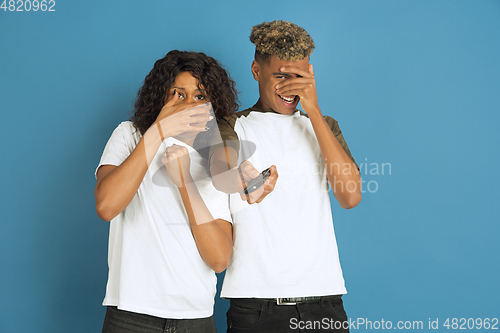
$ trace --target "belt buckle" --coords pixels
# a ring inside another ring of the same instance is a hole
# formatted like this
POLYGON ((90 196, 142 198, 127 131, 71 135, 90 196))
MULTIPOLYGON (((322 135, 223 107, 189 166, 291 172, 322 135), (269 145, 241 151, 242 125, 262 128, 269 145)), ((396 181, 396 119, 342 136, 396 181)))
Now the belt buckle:
POLYGON ((277 298, 277 305, 294 305, 298 304, 294 302, 289 302, 283 300, 287 298, 277 298))

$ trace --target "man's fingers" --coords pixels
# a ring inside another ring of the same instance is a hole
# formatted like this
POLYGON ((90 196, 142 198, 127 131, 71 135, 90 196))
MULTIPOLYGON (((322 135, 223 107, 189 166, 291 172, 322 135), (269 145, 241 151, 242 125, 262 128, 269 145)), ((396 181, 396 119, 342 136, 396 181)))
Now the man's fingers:
POLYGON ((309 84, 314 85, 314 78, 313 78, 294 77, 296 78, 287 78, 275 85, 275 88, 278 89, 286 87, 292 85, 307 85, 309 84))
POLYGON ((246 194, 242 192, 239 193, 240 195, 241 200, 246 201, 247 201, 248 204, 252 204, 256 202, 256 200, 258 200, 261 195, 262 190, 260 189, 256 190, 256 191, 246 194))
POLYGON ((262 186, 253 192, 249 194, 244 194, 243 191, 253 179, 259 177, 260 173, 252 164, 251 162, 247 161, 243 161, 238 168, 240 174, 242 187, 240 192, 240 196, 242 200, 246 201, 250 204, 254 203, 261 197, 264 190, 262 186))
POLYGON ((270 192, 273 190, 278 179, 278 175, 277 168, 275 165, 272 165, 270 169, 271 173, 271 174, 268 178, 264 184, 264 186, 271 190, 268 192, 270 192))
POLYGON ((274 165, 270 167, 271 174, 261 187, 256 190, 255 191, 245 195, 246 194, 240 193, 240 198, 250 204, 256 203, 260 203, 266 196, 274 190, 278 177, 277 169, 274 165))
POLYGON ((258 171, 250 162, 244 161, 241 166, 240 164, 240 170, 241 168, 243 178, 245 182, 247 182, 253 179, 258 177, 260 173, 258 171))
POLYGON ((274 190, 278 177, 277 169, 274 165, 270 167, 271 174, 265 182, 263 186, 263 192, 256 202, 256 203, 260 203, 266 196, 274 190))
POLYGON ((279 88, 280 88, 295 84, 300 84, 305 85, 310 84, 314 81, 310 78, 301 78, 298 77, 294 78, 289 78, 285 79, 277 84, 276 87, 279 88))
POLYGON ((292 84, 294 85, 289 85, 285 87, 280 87, 277 91, 277 93, 283 96, 298 95, 304 95, 302 94, 312 88, 310 85, 306 84, 292 84))
POLYGON ((280 72, 285 73, 291 73, 299 75, 303 77, 308 78, 313 77, 313 74, 307 71, 305 71, 297 67, 293 66, 286 66, 280 68, 280 72))
POLYGON ((257 201, 263 196, 264 190, 262 185, 261 187, 253 192, 246 195, 247 202, 250 204, 252 204, 260 201, 257 201))
POLYGON ((266 192, 265 190, 264 192, 255 202, 255 203, 259 203, 263 201, 264 199, 271 191, 266 192))

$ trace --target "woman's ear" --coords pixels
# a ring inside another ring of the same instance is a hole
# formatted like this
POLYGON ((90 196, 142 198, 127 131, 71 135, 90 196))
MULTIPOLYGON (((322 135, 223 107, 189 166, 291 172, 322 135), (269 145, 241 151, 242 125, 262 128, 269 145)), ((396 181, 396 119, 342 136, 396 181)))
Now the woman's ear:
POLYGON ((259 81, 260 69, 260 67, 257 61, 255 60, 253 60, 251 67, 251 69, 253 76, 256 81, 259 81))

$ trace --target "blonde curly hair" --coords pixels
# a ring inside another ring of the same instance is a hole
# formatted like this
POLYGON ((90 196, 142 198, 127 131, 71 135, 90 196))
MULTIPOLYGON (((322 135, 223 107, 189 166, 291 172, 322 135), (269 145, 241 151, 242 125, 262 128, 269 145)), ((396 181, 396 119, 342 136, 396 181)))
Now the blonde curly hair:
POLYGON ((264 22, 251 28, 250 41, 256 46, 255 57, 256 61, 267 61, 272 54, 279 59, 291 61, 299 61, 312 54, 313 50, 315 46, 313 40, 306 30, 290 22, 281 20, 277 20, 270 22, 264 22))

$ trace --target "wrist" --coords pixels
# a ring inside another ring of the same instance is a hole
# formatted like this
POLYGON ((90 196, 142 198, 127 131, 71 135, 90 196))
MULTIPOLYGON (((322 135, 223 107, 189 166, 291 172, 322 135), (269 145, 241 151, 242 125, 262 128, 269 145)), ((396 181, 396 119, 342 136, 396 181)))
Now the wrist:
POLYGON ((160 135, 161 141, 162 142, 164 141, 165 137, 164 137, 160 122, 158 122, 160 121, 156 122, 157 128, 160 135))
POLYGON ((306 110, 303 111, 306 112, 311 120, 314 118, 323 118, 322 112, 321 111, 319 107, 320 106, 316 106, 316 107, 309 108, 306 110))
POLYGON ((194 183, 194 180, 190 177, 185 177, 183 183, 181 184, 176 184, 177 188, 180 190, 185 190, 189 192, 189 191, 193 190, 196 186, 194 183))
POLYGON ((161 136, 157 127, 154 122, 153 125, 149 127, 140 140, 141 141, 143 141, 144 146, 147 153, 150 154, 156 154, 156 152, 160 146, 162 142, 161 136))

